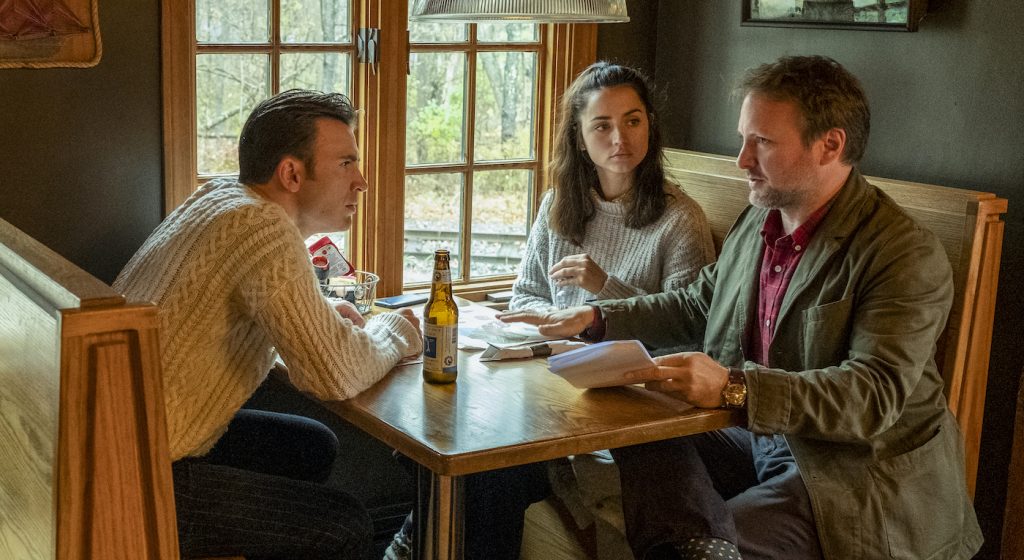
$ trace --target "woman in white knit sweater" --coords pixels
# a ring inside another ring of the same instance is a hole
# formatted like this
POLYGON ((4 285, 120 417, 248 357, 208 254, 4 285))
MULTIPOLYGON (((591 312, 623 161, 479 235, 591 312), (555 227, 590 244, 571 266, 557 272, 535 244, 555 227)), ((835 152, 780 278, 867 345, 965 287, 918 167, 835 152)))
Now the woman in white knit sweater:
POLYGON ((699 205, 676 186, 666 182, 662 161, 661 136, 655 118, 650 90, 643 76, 634 69, 601 61, 582 71, 563 97, 552 167, 552 188, 543 200, 531 232, 518 279, 514 283, 511 310, 575 306, 589 300, 624 298, 683 287, 695 278, 700 268, 715 258, 709 225, 699 205))
MULTIPOLYGON (((618 299, 686 287, 715 256, 709 224, 699 205, 665 178, 662 160, 662 144, 648 84, 642 75, 634 69, 599 61, 582 71, 563 97, 552 167, 552 188, 543 200, 531 233, 519 276, 514 285, 510 308, 542 310, 575 306, 591 300, 618 299)), ((594 523, 598 558, 631 558, 623 533, 618 470, 606 450, 561 461, 550 461, 551 487, 582 529, 594 523)))

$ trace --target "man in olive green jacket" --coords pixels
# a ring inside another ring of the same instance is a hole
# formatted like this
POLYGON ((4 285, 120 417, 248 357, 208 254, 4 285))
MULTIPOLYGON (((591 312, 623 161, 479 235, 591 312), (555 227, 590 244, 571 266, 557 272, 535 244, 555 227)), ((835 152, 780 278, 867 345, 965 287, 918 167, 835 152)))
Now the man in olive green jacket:
POLYGON ((621 473, 627 534, 637 558, 717 557, 772 558, 971 558, 983 541, 966 488, 961 434, 944 400, 942 379, 934 361, 935 343, 945 324, 954 294, 947 255, 933 234, 914 222, 886 195, 865 181, 855 167, 866 145, 871 115, 859 82, 836 62, 823 57, 788 57, 750 71, 740 87, 745 97, 738 126, 743 145, 737 164, 748 172, 752 205, 743 212, 725 240, 718 262, 708 266, 688 289, 542 314, 506 314, 505 319, 537 323, 543 333, 617 339, 636 338, 655 348, 702 340, 705 351, 657 357, 657 369, 636 374, 651 389, 668 393, 700 407, 737 406, 747 408, 747 426, 614 451, 621 473))

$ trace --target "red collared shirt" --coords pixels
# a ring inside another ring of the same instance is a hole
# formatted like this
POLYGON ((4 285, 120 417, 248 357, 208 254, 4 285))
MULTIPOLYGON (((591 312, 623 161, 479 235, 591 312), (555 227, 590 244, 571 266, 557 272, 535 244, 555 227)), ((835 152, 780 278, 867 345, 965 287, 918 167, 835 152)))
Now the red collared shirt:
POLYGON ((781 305, 791 280, 793 273, 817 227, 827 213, 830 204, 825 204, 789 235, 785 234, 779 209, 773 209, 768 213, 761 231, 764 247, 759 279, 758 308, 758 320, 750 329, 749 335, 750 357, 759 364, 769 366, 769 351, 781 305))

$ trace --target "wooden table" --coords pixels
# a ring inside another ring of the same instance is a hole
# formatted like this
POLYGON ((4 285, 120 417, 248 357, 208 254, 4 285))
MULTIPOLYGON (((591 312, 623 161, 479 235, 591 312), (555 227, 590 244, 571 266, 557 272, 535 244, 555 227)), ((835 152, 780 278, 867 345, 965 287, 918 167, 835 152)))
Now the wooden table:
POLYGON ((743 411, 697 409, 672 398, 634 386, 581 391, 548 370, 545 358, 480 363, 480 352, 460 351, 458 381, 447 385, 432 385, 422 381, 420 364, 400 366, 367 391, 347 401, 324 403, 336 414, 415 461, 420 466, 417 519, 430 519, 430 528, 418 522, 417 552, 421 558, 445 559, 462 557, 462 476, 475 473, 598 450, 638 444, 738 425, 743 421, 743 411))

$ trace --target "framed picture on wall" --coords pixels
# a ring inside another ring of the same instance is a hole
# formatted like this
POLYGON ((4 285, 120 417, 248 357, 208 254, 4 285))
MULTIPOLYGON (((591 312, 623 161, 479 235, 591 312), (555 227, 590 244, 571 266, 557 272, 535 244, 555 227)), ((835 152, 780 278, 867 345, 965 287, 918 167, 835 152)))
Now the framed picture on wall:
POLYGON ((805 27, 818 27, 871 30, 916 31, 918 23, 925 14, 927 0, 742 0, 742 25, 750 26, 805 27))
POLYGON ((0 0, 0 68, 43 68, 64 67, 85 68, 97 65, 103 52, 99 28, 97 0, 0 0))

